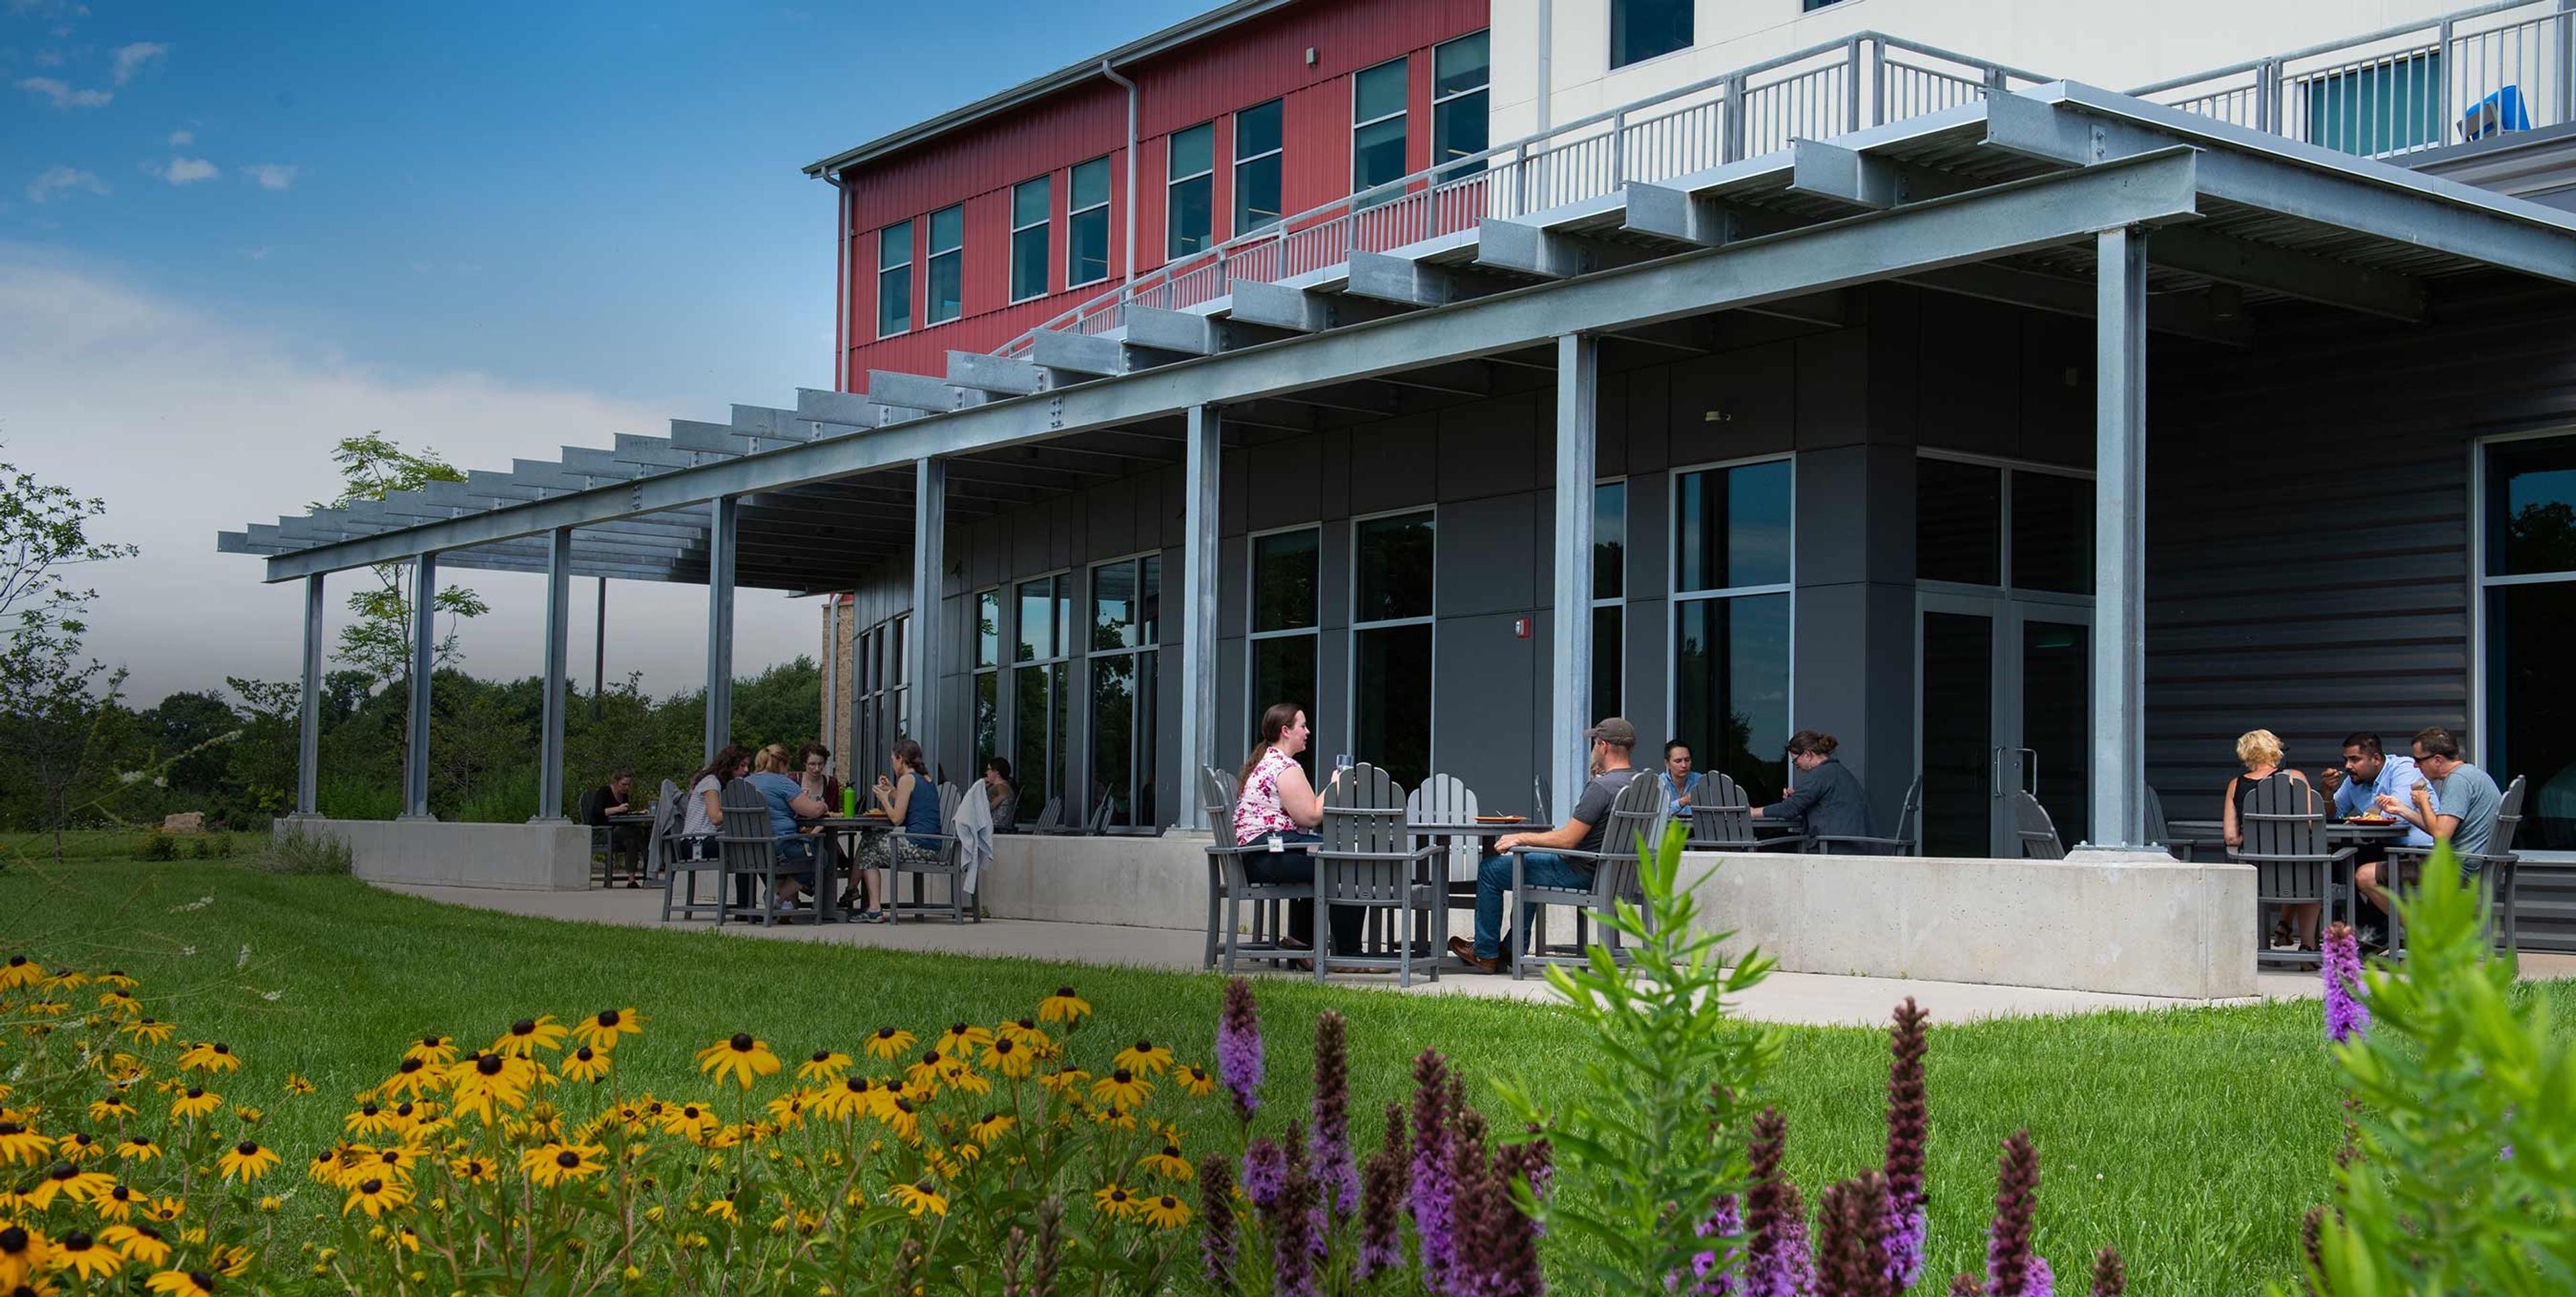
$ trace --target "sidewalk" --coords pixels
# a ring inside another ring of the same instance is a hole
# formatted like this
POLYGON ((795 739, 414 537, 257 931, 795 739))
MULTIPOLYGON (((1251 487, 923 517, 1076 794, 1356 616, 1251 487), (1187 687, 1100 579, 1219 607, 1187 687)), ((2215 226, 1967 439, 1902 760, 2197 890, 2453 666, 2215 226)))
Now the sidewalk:
MULTIPOLYGON (((1801 973, 1775 973, 1737 1003, 1753 1020, 1794 1025, 1883 1025, 1893 1004, 1910 994, 1940 1022, 2011 1016, 2054 1016, 2106 1010, 2147 1010, 2226 1003, 2038 988, 1801 973)), ((1050 960, 1195 973, 1203 948, 1202 934, 1169 929, 992 919, 959 927, 940 921, 879 925, 728 925, 728 935, 766 939, 815 941, 860 947, 1050 960)), ((387 889, 438 902, 534 917, 638 927, 661 927, 659 888, 552 892, 378 884, 387 889)), ((1438 983, 1418 978, 1408 994, 1459 994, 1538 1001, 1556 998, 1545 981, 1535 976, 1523 981, 1468 972, 1447 960, 1438 983)), ((2315 997, 2319 980, 2309 973, 2266 973, 2257 978, 2265 999, 2315 997)), ((2576 956, 2525 955, 2526 978, 2576 977, 2576 956)), ((1346 973, 1331 979, 1338 985, 1395 992, 1391 976, 1346 973)), ((674 929, 712 930, 711 922, 667 924, 674 929)))

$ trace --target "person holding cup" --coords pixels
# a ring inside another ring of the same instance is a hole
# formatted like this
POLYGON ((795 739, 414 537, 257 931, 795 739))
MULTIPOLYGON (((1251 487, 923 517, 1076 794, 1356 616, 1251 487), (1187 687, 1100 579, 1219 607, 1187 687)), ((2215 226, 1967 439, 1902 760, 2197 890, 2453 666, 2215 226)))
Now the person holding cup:
MULTIPOLYGON (((1271 705, 1262 715, 1255 743, 1239 774, 1239 798, 1234 810, 1235 841, 1250 850, 1242 857, 1248 881, 1269 884, 1312 884, 1316 869, 1307 848, 1321 841, 1322 802, 1295 758, 1308 747, 1312 732, 1302 708, 1286 702, 1271 705)), ((1356 907, 1341 907, 1332 914, 1333 953, 1355 953, 1365 912, 1356 907)), ((1313 938, 1313 901, 1290 902, 1288 946, 1311 949, 1313 938)))

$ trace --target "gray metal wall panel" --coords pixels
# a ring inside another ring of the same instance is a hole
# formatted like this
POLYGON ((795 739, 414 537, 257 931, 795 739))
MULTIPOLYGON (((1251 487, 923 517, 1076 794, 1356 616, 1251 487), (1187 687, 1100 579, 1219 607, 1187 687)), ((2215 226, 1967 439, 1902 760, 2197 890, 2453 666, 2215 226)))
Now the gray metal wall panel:
MULTIPOLYGON (((1349 448, 1340 495, 1347 500, 1349 514, 1370 514, 1432 504, 1438 497, 1443 464, 1437 421, 1428 415, 1372 423, 1357 435, 1343 434, 1349 448)), ((1325 516, 1319 506, 1304 517, 1325 516)))
POLYGON ((1250 530, 1259 531, 1312 520, 1319 516, 1321 460, 1310 437, 1252 447, 1240 456, 1247 462, 1249 489, 1242 513, 1250 530))
POLYGON ((1541 596, 1529 566, 1509 559, 1524 550, 1532 536, 1552 532, 1552 518, 1541 518, 1534 508, 1535 492, 1446 504, 1439 508, 1436 583, 1439 616, 1444 618, 1495 613, 1518 613, 1533 610, 1541 596))
POLYGON ((1789 451, 1796 438, 1796 344, 1776 341, 1674 365, 1672 370, 1670 410, 1670 463, 1682 465, 1789 451))
POLYGON ((1615 376, 1605 375, 1603 381, 1605 388, 1615 381, 1627 391, 1624 403, 1625 425, 1603 424, 1604 438, 1622 442, 1625 449, 1623 472, 1632 475, 1661 470, 1670 463, 1668 452, 1672 428, 1670 366, 1659 365, 1615 376))
POLYGON ((1802 451, 1857 444, 1870 439, 1866 375, 1867 332, 1843 328, 1800 338, 1793 344, 1795 351, 1797 445, 1802 451))
POLYGON ((1131 552, 1143 547, 1137 529, 1136 497, 1142 478, 1123 478, 1100 484, 1085 493, 1088 501, 1087 517, 1090 547, 1098 553, 1115 554, 1131 552))
POLYGON ((1544 480, 1536 468, 1553 422, 1554 388, 1550 387, 1535 392, 1489 400, 1442 411, 1437 421, 1438 499, 1461 500, 1529 490, 1544 480))
POLYGON ((1437 680, 1434 699, 1435 764, 1440 771, 1455 775, 1477 792, 1481 806, 1492 806, 1500 813, 1526 813, 1530 782, 1540 754, 1548 715, 1544 708, 1515 706, 1514 702, 1546 688, 1539 667, 1546 640, 1514 638, 1511 613, 1443 618, 1435 638, 1434 657, 1437 680))

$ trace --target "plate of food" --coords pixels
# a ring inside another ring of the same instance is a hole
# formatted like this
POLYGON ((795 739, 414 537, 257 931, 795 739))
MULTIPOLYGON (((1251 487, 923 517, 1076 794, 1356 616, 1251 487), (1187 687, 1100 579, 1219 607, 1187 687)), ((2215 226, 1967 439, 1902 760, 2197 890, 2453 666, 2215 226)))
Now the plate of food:
POLYGON ((1526 822, 1526 817, 1518 815, 1479 815, 1474 817, 1475 823, 1501 825, 1518 824, 1526 822))
POLYGON ((2388 827, 2398 823, 2395 817, 2376 814, 2348 816, 2344 822, 2348 824, 2367 827, 2388 827))

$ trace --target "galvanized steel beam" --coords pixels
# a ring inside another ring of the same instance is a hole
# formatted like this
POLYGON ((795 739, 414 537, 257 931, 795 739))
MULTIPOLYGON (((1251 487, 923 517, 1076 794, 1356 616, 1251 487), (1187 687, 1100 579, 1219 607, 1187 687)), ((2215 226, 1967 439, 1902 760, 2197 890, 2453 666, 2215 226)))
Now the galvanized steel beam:
POLYGON ((544 697, 541 712, 540 799, 532 823, 562 820, 567 690, 567 662, 570 628, 570 584, 573 578, 573 528, 559 527, 549 533, 545 632, 544 697))
POLYGON ((1046 371, 1032 363, 1018 359, 952 350, 946 353, 946 379, 950 384, 977 389, 998 396, 1027 395, 1047 390, 1048 378, 1046 371))
POLYGON ((938 690, 943 667, 939 650, 945 641, 941 620, 946 565, 944 555, 947 461, 936 456, 916 460, 913 532, 912 625, 905 641, 905 683, 911 692, 912 736, 938 770, 941 740, 938 690))
POLYGON ((705 710, 704 714, 703 761, 712 762, 717 751, 729 742, 738 500, 729 494, 708 502, 710 516, 705 710))
POLYGON ((1184 492, 1181 719, 1183 795, 1177 799, 1181 827, 1208 828, 1197 789, 1201 767, 1215 762, 1216 746, 1219 515, 1222 419, 1216 407, 1200 404, 1189 407, 1184 492))
POLYGON ((2096 494, 2091 715, 2090 842, 2097 847, 2145 846, 2144 784, 2137 774, 2144 769, 2144 561, 2146 437, 2146 278, 2148 234, 2139 229, 2112 229, 2098 235, 2096 494))
POLYGON ((305 617, 302 654, 296 803, 295 818, 311 818, 317 816, 318 768, 320 728, 320 690, 322 670, 326 576, 318 572, 306 578, 305 617))
POLYGON ((410 660, 404 776, 404 810, 400 818, 408 820, 432 819, 429 808, 429 770, 437 576, 437 553, 424 551, 413 558, 410 660))
POLYGON ((1589 746, 1580 736, 1599 718, 1587 717, 1592 669, 1592 621, 1595 470, 1599 403, 1598 342, 1577 333, 1559 338, 1555 444, 1551 694, 1551 769, 1555 802, 1562 808, 1574 805, 1588 779, 1589 746))

